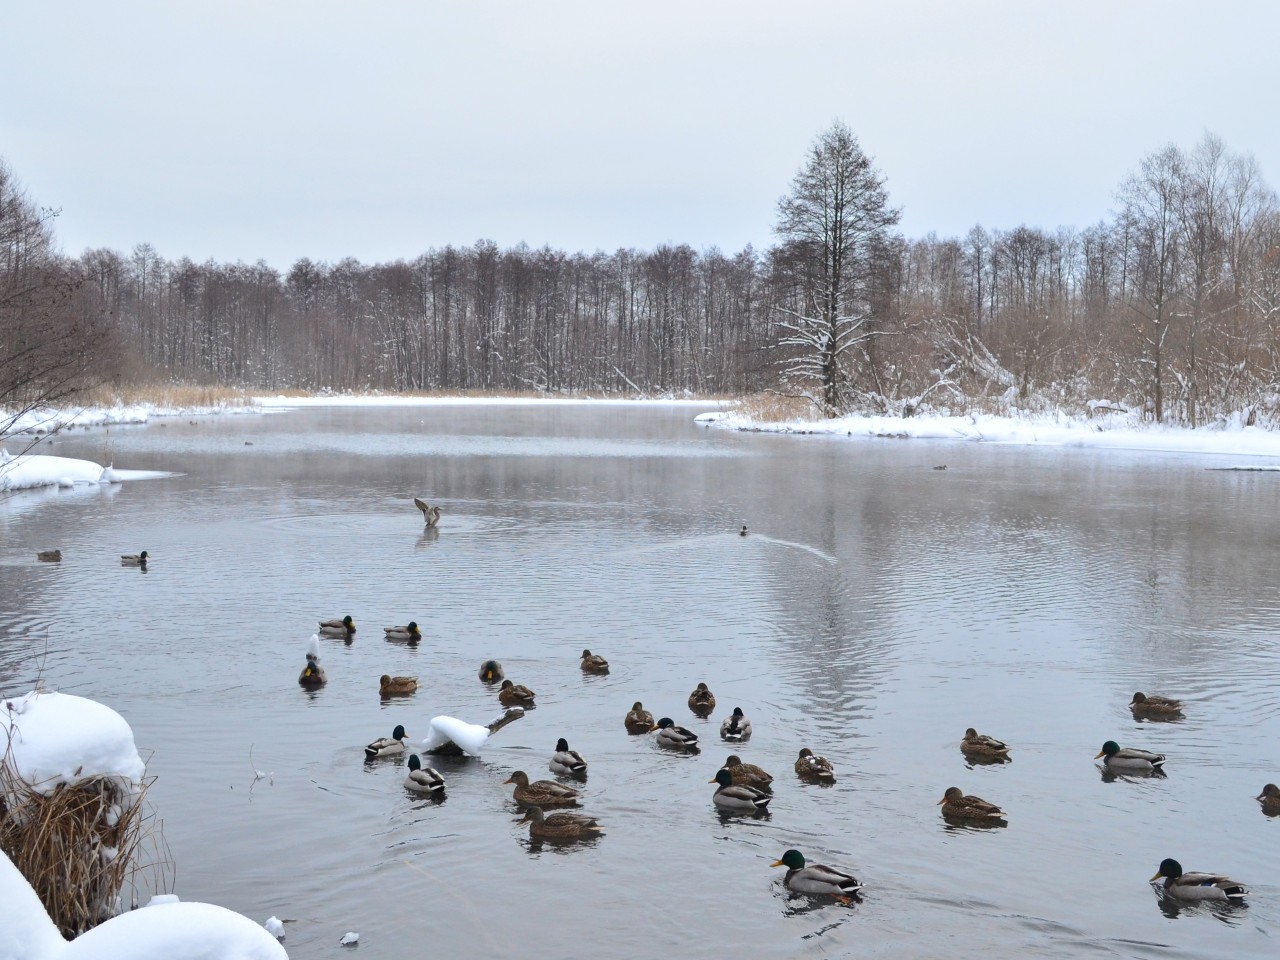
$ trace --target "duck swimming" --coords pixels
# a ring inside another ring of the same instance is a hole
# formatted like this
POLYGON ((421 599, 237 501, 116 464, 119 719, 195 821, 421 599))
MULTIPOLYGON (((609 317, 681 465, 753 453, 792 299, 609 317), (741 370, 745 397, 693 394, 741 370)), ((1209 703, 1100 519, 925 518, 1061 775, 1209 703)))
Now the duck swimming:
POLYGON ((969 756, 986 759, 1008 759, 1009 748, 1005 743, 987 735, 978 734, 973 727, 966 729, 965 735, 960 745, 963 752, 969 756))
POLYGON ((312 636, 309 642, 306 658, 306 664, 298 679, 298 683, 305 688, 317 688, 328 681, 324 670, 319 661, 319 642, 318 637, 312 636))
POLYGON ((731 716, 723 721, 720 728, 720 737, 727 742, 745 742, 749 740, 752 732, 750 720, 746 717, 740 707, 735 707, 731 716))
POLYGON ((585 775, 587 771, 587 763, 577 751, 570 750, 566 738, 558 738, 555 750, 548 767, 552 773, 564 775, 585 775))
POLYGON ((804 857, 798 850, 789 849, 772 866, 786 866, 788 870, 783 884, 794 892, 812 895, 831 895, 848 904, 864 886, 853 876, 825 865, 817 864, 807 865, 804 857))
POLYGON ((375 757, 395 755, 405 751, 405 743, 406 733, 403 725, 397 725, 393 730, 391 737, 378 738, 366 745, 364 749, 367 757, 371 758, 375 757))
POLYGON ((764 811, 773 797, 761 790, 748 786, 734 784, 732 775, 728 769, 723 768, 717 771, 714 779, 709 782, 719 784, 713 796, 713 803, 719 808, 730 812, 755 813, 764 811))
POLYGON ((674 724, 670 718, 665 717, 658 720, 656 739, 661 746, 678 749, 685 749, 696 748, 698 743, 698 736, 687 729, 674 724))
POLYGON ((404 782, 405 788, 418 793, 431 794, 442 794, 447 784, 439 772, 433 768, 427 767, 422 767, 418 754, 412 754, 408 759, 407 769, 408 773, 404 782))
POLYGON ((755 764, 745 763, 736 755, 729 755, 722 769, 728 770, 735 785, 744 785, 763 790, 770 790, 773 777, 755 764))
POLYGON ((356 628, 353 619, 350 615, 346 615, 341 620, 333 619, 319 621, 319 635, 326 638, 351 640, 356 632, 356 628))
POLYGON ((975 823, 1004 824, 1005 813, 1001 808, 977 796, 967 795, 958 787, 950 787, 945 792, 943 799, 938 802, 942 809, 942 814, 946 819, 966 821, 975 823))
POLYGON ((144 550, 135 555, 121 555, 121 566, 145 566, 148 559, 148 551, 144 550))
POLYGON ((656 726, 652 713, 644 709, 641 701, 636 701, 624 720, 624 725, 628 733, 635 734, 644 734, 652 731, 656 726))
POLYGON ((383 674, 380 678, 380 692, 381 696, 407 695, 415 692, 419 685, 417 677, 408 676, 392 676, 383 674))
POLYGON ((800 777, 817 782, 830 783, 835 781, 833 765, 824 757, 815 755, 808 747, 800 749, 795 765, 795 771, 800 777))
POLYGON ((1094 759, 1103 758, 1103 765, 1107 770, 1121 772, 1149 773, 1162 768, 1166 758, 1162 755, 1134 748, 1122 748, 1114 741, 1109 740, 1104 743, 1101 750, 1094 759))
POLYGON ((415 642, 421 639, 421 633, 416 621, 410 621, 406 626, 393 626, 384 628, 385 639, 395 641, 408 641, 415 642))
POLYGON ((495 660, 487 660, 480 666, 479 678, 482 682, 489 683, 500 682, 505 676, 501 663, 495 660))
POLYGON ((1198 872, 1185 873, 1178 861, 1167 858, 1161 861, 1157 873, 1151 878, 1151 882, 1164 878, 1163 889, 1166 894, 1182 899, 1193 900, 1212 900, 1241 903, 1249 893, 1247 886, 1224 875, 1198 872))
POLYGON ((513 797, 519 804, 539 806, 556 806, 576 804, 580 797, 579 792, 553 781, 543 780, 530 782, 525 772, 517 770, 503 783, 514 784, 513 797))
POLYGON ((1148 696, 1140 692, 1135 692, 1129 706, 1135 718, 1153 720, 1169 720, 1180 719, 1182 715, 1182 703, 1176 699, 1154 695, 1148 696))
POLYGON ((547 839, 581 839, 595 837, 602 834, 602 827, 595 818, 582 814, 571 812, 558 812, 546 815, 540 806, 529 806, 524 816, 518 823, 529 823, 529 833, 531 838, 547 839))
POLYGON ((604 657, 594 654, 588 649, 584 649, 582 653, 581 664, 581 668, 584 672, 600 674, 604 674, 609 672, 609 663, 604 657))
POLYGON ((688 706, 695 714, 701 717, 706 717, 714 710, 716 703, 715 697, 704 682, 700 682, 688 698, 688 706))
POLYGON ((504 705, 531 705, 535 698, 535 694, 529 687, 519 684, 515 684, 508 679, 502 682, 498 695, 500 702, 504 705))

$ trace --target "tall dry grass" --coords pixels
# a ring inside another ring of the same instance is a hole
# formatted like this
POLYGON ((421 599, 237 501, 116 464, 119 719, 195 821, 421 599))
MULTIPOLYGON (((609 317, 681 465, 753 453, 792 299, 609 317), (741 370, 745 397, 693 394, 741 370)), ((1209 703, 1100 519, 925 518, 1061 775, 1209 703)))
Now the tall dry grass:
POLYGON ((15 776, 7 749, 4 762, 0 762, 0 846, 30 883, 64 937, 72 938, 120 912, 127 887, 131 904, 138 902, 140 889, 156 893, 168 890, 173 865, 164 847, 162 830, 145 811, 145 784, 136 796, 123 794, 117 781, 100 777, 72 787, 60 786, 46 796, 15 776))
POLYGON ((771 392, 762 392, 744 397, 734 412, 760 422, 782 422, 794 420, 813 420, 821 418, 821 413, 814 403, 803 398, 787 396, 771 392))
POLYGON ((194 384, 145 383, 129 385, 101 385, 86 392, 82 400, 88 406, 126 406, 148 403, 158 407, 185 409, 204 407, 233 407, 253 405, 252 395, 246 390, 232 387, 194 384))

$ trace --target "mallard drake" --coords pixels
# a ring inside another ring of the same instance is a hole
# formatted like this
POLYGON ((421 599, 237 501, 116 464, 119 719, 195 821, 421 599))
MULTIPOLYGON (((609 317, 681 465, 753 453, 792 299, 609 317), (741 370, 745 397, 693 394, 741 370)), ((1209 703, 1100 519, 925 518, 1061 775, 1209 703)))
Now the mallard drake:
POLYGON ((559 812, 546 815, 540 806, 529 806, 519 823, 529 823, 529 833, 531 838, 551 839, 575 839, 595 837, 602 834, 602 827, 595 818, 572 812, 559 812))
POLYGON ((795 771, 800 777, 819 782, 831 783, 835 781, 833 765, 824 757, 815 755, 808 747, 801 749, 795 765, 795 771))
POLYGON ((401 626, 393 626, 384 628, 385 639, 396 641, 416 641, 421 639, 421 633, 416 621, 410 621, 407 625, 401 626))
POLYGON ((652 714, 643 708, 642 702, 636 701, 624 720, 624 724, 628 733, 635 734, 642 734, 650 732, 657 727, 652 714))
POLYGON ((582 653, 581 664, 581 668, 584 672, 604 674, 609 672, 609 663, 604 657, 594 654, 588 649, 584 649, 582 653))
POLYGON ((1004 822, 1005 813, 1001 808, 976 796, 965 795, 959 787, 950 787, 945 792, 943 799, 938 802, 942 809, 942 814, 946 819, 995 824, 1004 822))
POLYGON ((752 813, 764 811, 773 798, 763 791, 749 786, 734 784, 732 775, 728 769, 719 769, 711 782, 719 785, 713 796, 713 804, 726 811, 752 813))
POLYGON ((1181 702, 1175 699, 1156 695, 1147 696, 1141 692, 1135 692, 1129 706, 1135 717, 1139 718, 1159 720, 1164 719, 1177 719, 1181 716, 1183 707, 1181 702))
POLYGON ((1263 813, 1271 817, 1280 816, 1280 787, 1273 783, 1267 783, 1256 798, 1261 804, 1263 813))
POLYGON ((1103 764, 1106 769, 1115 771, 1148 772, 1161 768, 1166 758, 1162 755, 1134 748, 1122 748, 1114 741, 1109 740, 1104 743, 1100 751, 1094 759, 1103 758, 1103 764))
POLYGON ((740 707, 735 707, 732 714, 723 721, 720 728, 720 737, 727 742, 747 742, 751 736, 751 722, 744 714, 740 707))
POLYGON ((967 755, 980 758, 997 759, 1007 759, 1009 750, 1005 743, 987 735, 978 734, 973 727, 967 729, 960 745, 963 752, 967 755))
POLYGON ((357 631, 352 616, 348 615, 339 620, 335 618, 319 622, 319 634, 323 637, 334 639, 351 639, 357 631))
POLYGON ((426 527, 433 528, 437 526, 441 516, 441 512, 439 507, 427 503, 419 498, 415 497, 413 501, 415 505, 423 514, 426 527))
POLYGON ((744 537, 748 535, 748 529, 746 524, 744 522, 741 527, 739 531, 740 536, 744 537))
POLYGON ((404 782, 405 788, 418 793, 437 794, 444 792, 446 785, 445 781, 439 772, 433 768, 427 767, 422 767, 420 759, 416 753, 409 756, 407 765, 408 773, 404 782))
POLYGON ((1250 892, 1243 884, 1224 875, 1197 872, 1185 873, 1177 860, 1167 858, 1162 860, 1156 873, 1149 882, 1164 878, 1163 889, 1166 894, 1182 899, 1195 900, 1214 900, 1240 903, 1250 892))
POLYGON ((495 660, 486 660, 481 666, 479 672, 479 677, 482 682, 489 683, 500 682, 505 676, 501 663, 495 660))
POLYGON ((575 790, 553 781, 541 780, 530 783, 526 772, 517 770, 503 783, 514 784, 513 797, 519 804, 539 806, 552 806, 573 805, 579 800, 580 794, 575 790))
POLYGON ((308 653, 306 657, 306 664, 298 679, 300 685, 311 688, 320 686, 327 682, 327 678, 324 669, 319 663, 318 656, 308 653))
POLYGON ((749 786, 763 790, 769 790, 774 778, 757 765, 743 762, 737 755, 729 755, 722 769, 727 769, 730 773, 734 784, 749 786))
POLYGON ((677 725, 669 718, 665 717, 658 720, 656 739, 661 746, 678 749, 687 749, 696 747, 698 743, 698 736, 687 729, 677 725))
POLYGON ((831 895, 847 903, 864 887, 855 877, 825 865, 817 864, 806 865, 805 857, 796 849, 789 849, 772 866, 787 866, 784 884, 789 890, 799 893, 814 895, 831 895))
POLYGON ((63 559, 60 549, 53 549, 55 550, 41 551, 37 552, 37 560, 41 562, 59 562, 63 559))
POLYGON ((716 703, 715 697, 708 688, 706 683, 699 683, 688 699, 689 708, 697 715, 701 717, 706 717, 714 710, 716 703))
POLYGON ((502 682, 498 695, 500 702, 504 705, 529 705, 534 701, 535 693, 525 685, 515 684, 509 679, 502 682))
POLYGON ((367 757, 371 758, 398 754, 404 752, 406 732, 402 725, 396 725, 390 737, 378 738, 366 745, 364 749, 367 757))
POLYGON ((121 555, 120 559, 122 566, 142 566, 146 565, 148 558, 148 551, 144 550, 135 555, 121 555))
POLYGON ((419 685, 417 677, 405 676, 392 676, 383 674, 380 678, 380 694, 384 696, 403 695, 414 693, 419 685))
POLYGON ((584 775, 587 771, 587 763, 577 751, 570 750, 566 738, 559 738, 556 744, 555 752, 550 760, 549 767, 551 772, 563 775, 584 775))

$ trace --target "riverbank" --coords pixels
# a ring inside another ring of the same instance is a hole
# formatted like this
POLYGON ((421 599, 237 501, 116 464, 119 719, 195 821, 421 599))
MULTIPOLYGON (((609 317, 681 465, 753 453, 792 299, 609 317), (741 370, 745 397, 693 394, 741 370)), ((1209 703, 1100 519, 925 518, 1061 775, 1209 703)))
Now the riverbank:
POLYGON ((1195 429, 1144 422, 1137 415, 1121 412, 1103 412, 1090 416, 1073 416, 1061 412, 1044 416, 994 415, 893 417, 857 415, 826 420, 797 419, 770 421, 731 409, 698 415, 695 419, 706 426, 743 431, 787 434, 841 436, 854 438, 951 440, 986 443, 1115 449, 1257 457, 1280 457, 1280 431, 1267 430, 1235 420, 1195 429))

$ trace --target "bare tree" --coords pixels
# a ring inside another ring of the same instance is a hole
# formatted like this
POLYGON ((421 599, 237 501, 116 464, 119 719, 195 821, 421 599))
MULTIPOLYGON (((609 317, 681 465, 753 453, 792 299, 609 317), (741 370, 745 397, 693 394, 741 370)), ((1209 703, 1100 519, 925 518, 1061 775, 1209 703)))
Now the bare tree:
POLYGON ((800 295, 784 310, 788 318, 780 322, 784 379, 814 401, 825 416, 835 416, 852 402, 851 354, 876 334, 868 299, 870 274, 878 246, 883 245, 890 227, 897 223, 900 211, 890 207, 883 179, 846 125, 837 121, 815 140, 806 162, 795 177, 790 193, 779 201, 775 232, 781 239, 800 295))
POLYGON ((57 255, 50 223, 57 212, 34 206, 4 163, 0 163, 0 436, 7 434, 26 413, 65 401, 106 376, 110 331, 102 316, 91 311, 82 290, 81 268, 57 255))

